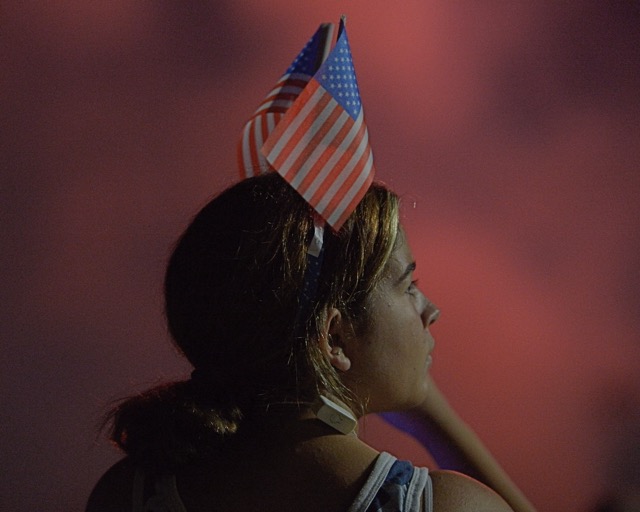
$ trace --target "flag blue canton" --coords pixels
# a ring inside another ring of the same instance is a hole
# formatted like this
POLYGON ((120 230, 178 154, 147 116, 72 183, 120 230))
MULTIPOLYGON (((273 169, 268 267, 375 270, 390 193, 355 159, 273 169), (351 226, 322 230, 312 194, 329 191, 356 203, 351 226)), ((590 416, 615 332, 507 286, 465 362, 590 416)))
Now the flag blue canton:
POLYGON ((356 79, 351 53, 346 33, 347 32, 343 30, 334 48, 329 55, 314 77, 326 91, 328 91, 347 113, 354 119, 356 119, 361 109, 361 101, 356 79))
POLYGON ((318 63, 318 55, 322 53, 320 46, 323 43, 321 31, 320 30, 309 39, 305 46, 294 60, 286 71, 286 74, 298 73, 305 74, 309 76, 313 76, 317 69, 318 63))

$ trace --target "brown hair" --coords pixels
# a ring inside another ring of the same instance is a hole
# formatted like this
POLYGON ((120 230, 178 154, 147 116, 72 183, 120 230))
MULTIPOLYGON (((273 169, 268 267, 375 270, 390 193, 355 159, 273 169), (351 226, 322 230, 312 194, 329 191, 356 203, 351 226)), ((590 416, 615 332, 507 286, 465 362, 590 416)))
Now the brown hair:
POLYGON ((313 402, 321 394, 332 394, 360 413, 362 406, 342 383, 338 372, 328 363, 317 342, 329 307, 338 308, 357 334, 365 331, 367 323, 367 297, 381 278, 396 241, 399 222, 398 197, 382 185, 374 183, 339 232, 326 228, 324 239, 324 255, 316 294, 308 308, 303 308, 301 291, 307 268, 307 249, 314 226, 310 206, 275 172, 242 181, 219 195, 201 210, 179 240, 169 262, 165 282, 166 313, 170 332, 178 347, 196 369, 193 379, 157 388, 122 403, 110 414, 113 421, 112 437, 120 447, 143 463, 170 466, 208 455, 224 440, 241 429, 243 424, 264 416, 268 410, 284 410, 313 402))

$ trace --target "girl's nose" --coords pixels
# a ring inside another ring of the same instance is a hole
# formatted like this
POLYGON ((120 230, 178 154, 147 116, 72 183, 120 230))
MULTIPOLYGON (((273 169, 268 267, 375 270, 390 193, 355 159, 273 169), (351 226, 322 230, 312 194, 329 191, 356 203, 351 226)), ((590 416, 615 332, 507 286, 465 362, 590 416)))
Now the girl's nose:
POLYGON ((425 329, 429 327, 439 318, 440 314, 440 310, 430 301, 425 297, 426 304, 421 315, 425 329))

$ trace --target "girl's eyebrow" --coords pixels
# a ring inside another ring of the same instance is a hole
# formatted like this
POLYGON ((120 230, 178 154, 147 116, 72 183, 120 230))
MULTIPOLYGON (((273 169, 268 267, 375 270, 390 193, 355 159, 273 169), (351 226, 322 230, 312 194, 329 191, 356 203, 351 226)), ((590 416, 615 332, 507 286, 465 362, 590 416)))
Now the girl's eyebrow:
POLYGON ((405 270, 402 274, 397 280, 398 284, 399 283, 405 280, 405 278, 415 271, 416 267, 416 262, 414 261, 407 266, 405 270))

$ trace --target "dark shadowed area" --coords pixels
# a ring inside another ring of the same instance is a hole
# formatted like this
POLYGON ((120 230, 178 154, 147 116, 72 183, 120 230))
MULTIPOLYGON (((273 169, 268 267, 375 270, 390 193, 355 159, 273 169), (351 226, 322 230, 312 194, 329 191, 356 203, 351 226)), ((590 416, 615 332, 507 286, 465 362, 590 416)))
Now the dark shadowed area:
MULTIPOLYGON (((213 194, 237 180, 234 148, 243 123, 321 21, 336 21, 345 12, 379 178, 403 195, 405 224, 418 262, 420 285, 444 312, 434 331, 437 340, 433 371, 440 386, 542 512, 589 512, 603 496, 639 492, 640 458, 640 10, 638 2, 490 2, 404 1, 329 1, 304 4, 290 0, 231 2, 5 2, 0 9, 0 112, 2 116, 0 196, 1 264, 0 455, 4 469, 0 485, 0 510, 82 511, 93 483, 120 456, 96 430, 109 402, 164 380, 188 376, 190 369, 172 347, 164 326, 161 291, 164 266, 172 244, 191 217, 213 194)), ((374 445, 423 464, 430 459, 416 444, 373 417, 364 427, 364 435, 374 445)))

